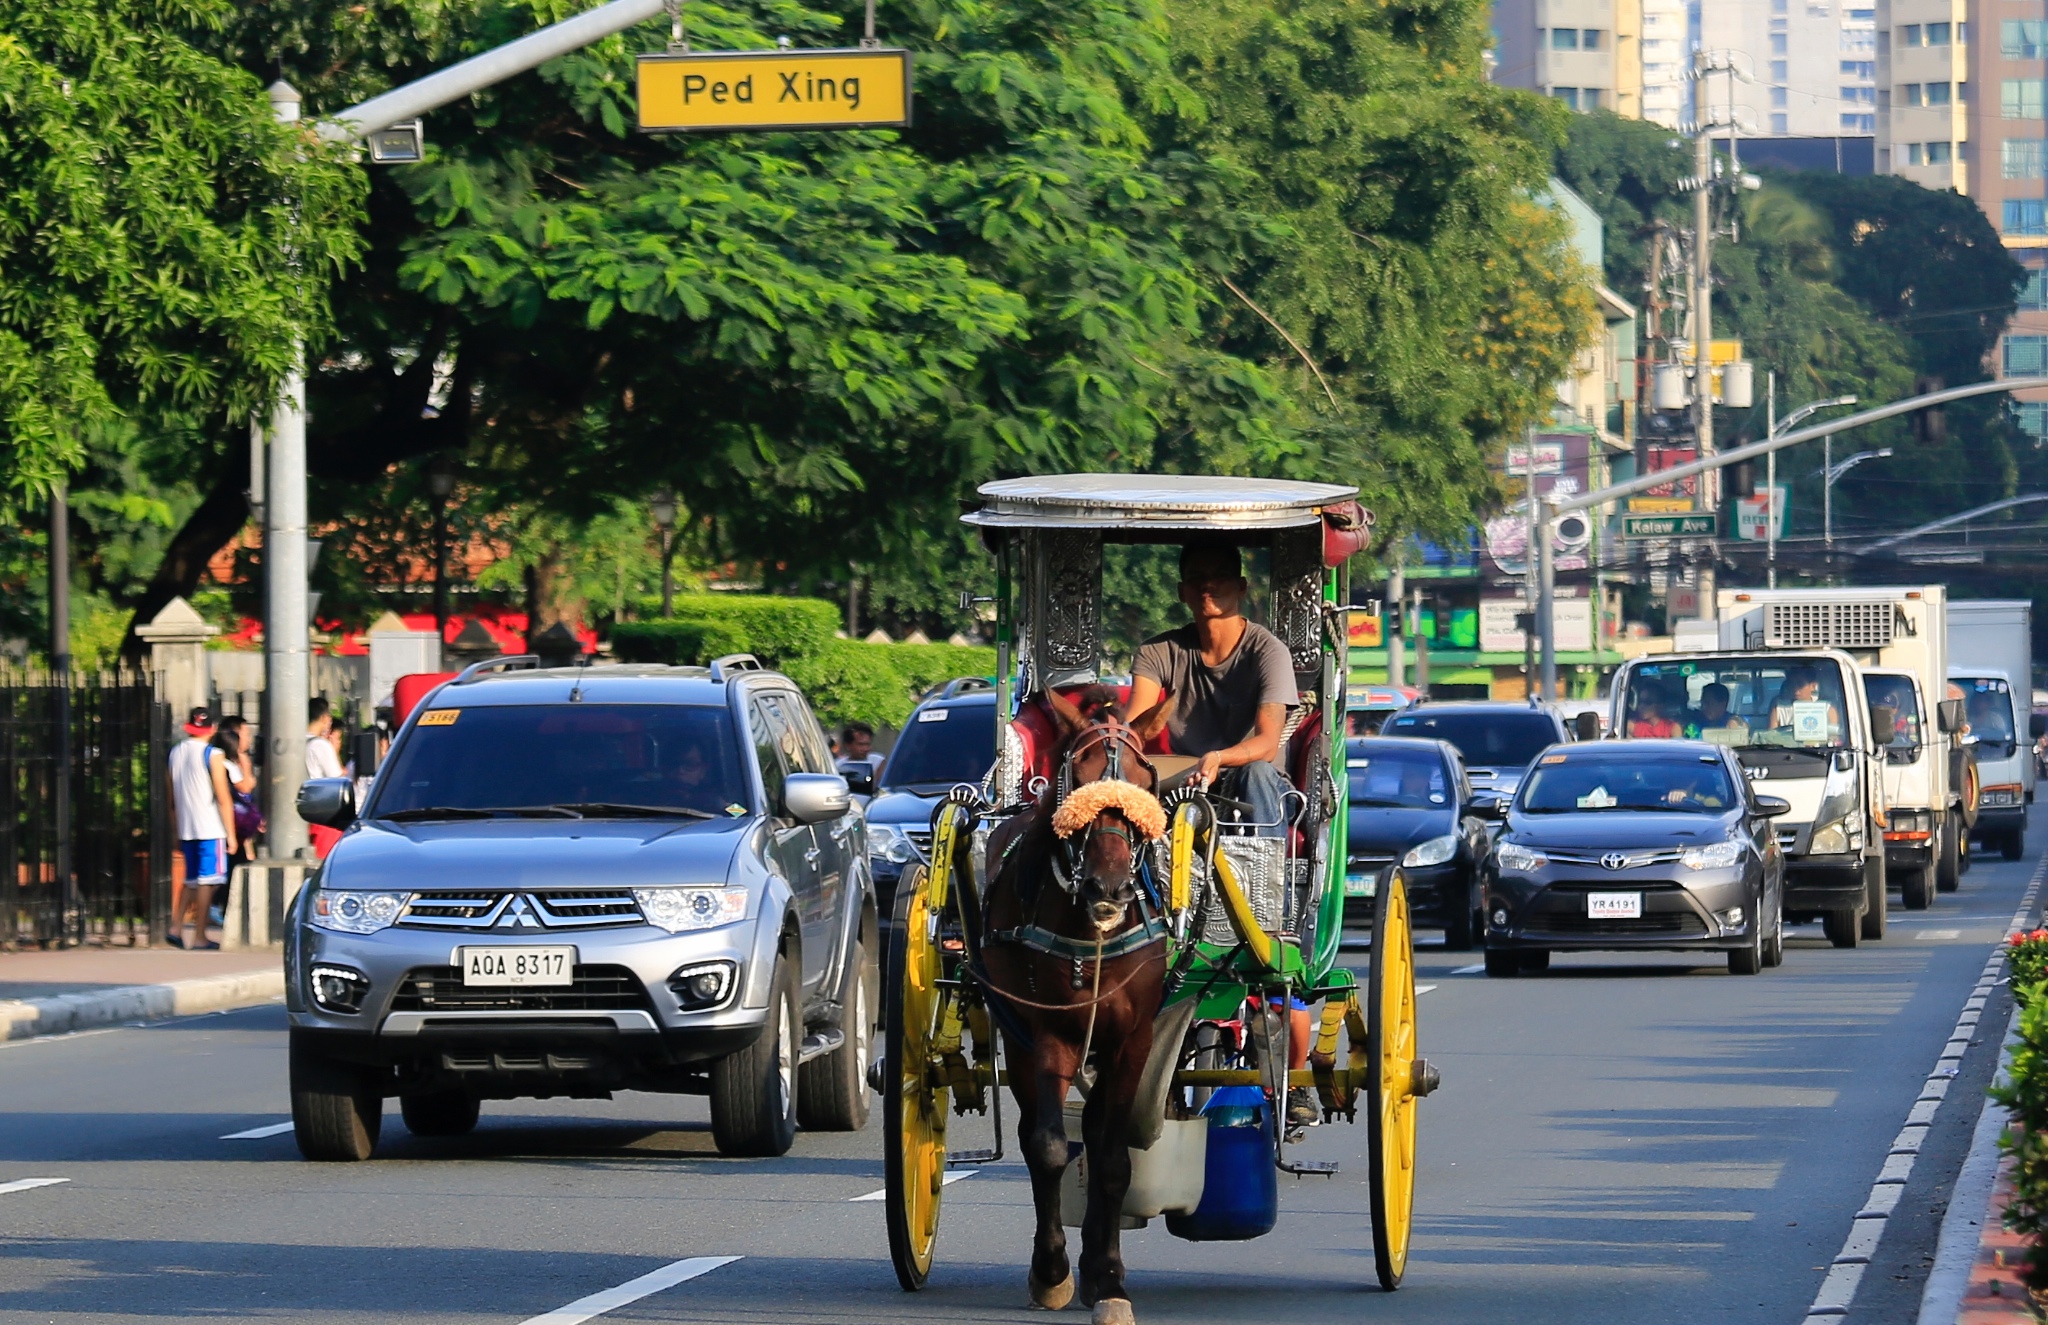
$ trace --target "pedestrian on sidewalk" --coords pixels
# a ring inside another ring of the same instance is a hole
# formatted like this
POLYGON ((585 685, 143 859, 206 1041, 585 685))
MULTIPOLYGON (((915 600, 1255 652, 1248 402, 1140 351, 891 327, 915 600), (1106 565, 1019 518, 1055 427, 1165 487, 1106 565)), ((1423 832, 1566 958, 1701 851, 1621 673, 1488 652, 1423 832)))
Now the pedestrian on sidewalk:
POLYGON ((255 839, 261 834, 265 826, 258 798, 253 762, 245 720, 237 715, 220 718, 211 742, 227 756, 227 769, 233 805, 233 818, 237 847, 230 854, 235 863, 254 861, 256 854, 255 839))
POLYGON ((171 941, 189 950, 214 950, 220 945, 205 938, 214 890, 226 881, 228 859, 236 847, 233 801, 226 754, 210 742, 216 728, 209 709, 201 706, 192 709, 184 728, 187 738, 172 749, 169 763, 178 835, 185 871, 181 934, 171 941))
MULTIPOLYGON (((309 700, 306 745, 306 772, 308 778, 338 778, 346 776, 334 739, 335 726, 329 701, 322 696, 309 700)), ((323 825, 308 825, 316 857, 323 860, 341 836, 340 831, 323 825)))

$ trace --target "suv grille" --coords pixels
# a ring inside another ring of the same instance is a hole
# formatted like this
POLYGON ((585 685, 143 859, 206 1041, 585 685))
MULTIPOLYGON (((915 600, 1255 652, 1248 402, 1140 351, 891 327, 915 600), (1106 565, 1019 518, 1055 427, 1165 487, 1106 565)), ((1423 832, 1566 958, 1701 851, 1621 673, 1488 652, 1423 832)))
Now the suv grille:
POLYGON ((628 968, 615 965, 577 965, 569 986, 537 987, 464 987, 460 970, 453 966, 413 968, 400 982, 389 1010, 396 1012, 497 1011, 655 1011, 643 986, 628 968))
POLYGON ((513 928, 584 928, 642 923, 641 912, 631 892, 621 889, 541 891, 491 890, 416 893, 397 923, 403 926, 464 929, 513 928))
POLYGON ((929 827, 908 829, 904 830, 904 834, 922 858, 929 861, 933 837, 933 833, 929 827))

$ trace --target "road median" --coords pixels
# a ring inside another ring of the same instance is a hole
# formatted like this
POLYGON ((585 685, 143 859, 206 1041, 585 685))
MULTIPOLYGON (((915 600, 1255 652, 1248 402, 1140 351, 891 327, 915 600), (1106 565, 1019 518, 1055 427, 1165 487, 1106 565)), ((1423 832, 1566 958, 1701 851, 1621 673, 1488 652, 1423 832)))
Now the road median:
POLYGON ((0 1000, 0 1041, 20 1040, 115 1025, 240 1008, 269 1002, 283 996, 283 971, 273 968, 212 975, 152 984, 129 985, 41 997, 0 1000))

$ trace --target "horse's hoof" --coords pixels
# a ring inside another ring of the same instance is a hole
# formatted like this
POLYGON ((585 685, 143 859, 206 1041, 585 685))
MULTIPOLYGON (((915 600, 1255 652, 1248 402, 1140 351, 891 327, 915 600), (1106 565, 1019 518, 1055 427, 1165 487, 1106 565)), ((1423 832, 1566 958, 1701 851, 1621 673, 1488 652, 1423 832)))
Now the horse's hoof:
POLYGON ((1031 1308, 1053 1311, 1063 1310, 1072 1301, 1075 1290, 1075 1277, 1070 1273, 1057 1284, 1047 1285, 1041 1282, 1033 1271, 1027 1271, 1027 1281, 1031 1308))
POLYGON ((1110 1298, 1098 1302, 1094 1308, 1092 1318, 1092 1325, 1135 1325, 1135 1318, 1131 1304, 1128 1299, 1110 1298))

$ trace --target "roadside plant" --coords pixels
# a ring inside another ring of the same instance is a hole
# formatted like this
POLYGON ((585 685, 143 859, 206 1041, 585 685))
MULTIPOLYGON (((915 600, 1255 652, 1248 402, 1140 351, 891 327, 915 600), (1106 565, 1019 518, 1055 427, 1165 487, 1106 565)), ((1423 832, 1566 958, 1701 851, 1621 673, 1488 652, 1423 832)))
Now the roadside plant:
POLYGON ((2008 941, 2005 954, 2010 986, 2016 1001, 2024 1006, 2031 1004, 2033 995, 2048 977, 2048 928, 2038 928, 2032 931, 2011 936, 2008 941))
MULTIPOLYGON (((2048 1255, 2043 1255, 2043 1237, 2048 1234, 2048 1000, 2035 999, 2024 1004, 2019 1021, 2019 1034, 2006 1080, 1990 1089, 1992 1098, 2010 1112, 2012 1122, 2001 1138, 2001 1149, 2014 1160, 2014 1194, 2004 1213, 2004 1226, 2028 1238, 2025 1281, 2036 1294, 2048 1289, 2048 1255)), ((2011 946, 2008 953, 2027 945, 2048 946, 2048 931, 2036 931, 2011 946)))

